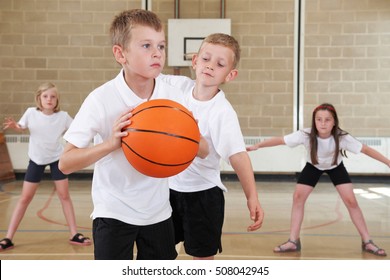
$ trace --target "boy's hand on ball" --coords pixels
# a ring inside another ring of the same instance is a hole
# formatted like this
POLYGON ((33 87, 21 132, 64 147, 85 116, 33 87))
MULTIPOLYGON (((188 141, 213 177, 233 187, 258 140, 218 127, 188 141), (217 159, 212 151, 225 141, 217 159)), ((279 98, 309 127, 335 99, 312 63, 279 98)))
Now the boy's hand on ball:
POLYGON ((121 146, 121 139, 128 134, 126 130, 123 128, 131 124, 131 122, 130 118, 132 115, 131 110, 132 112, 133 108, 129 110, 123 113, 115 122, 113 127, 113 131, 112 135, 113 135, 110 141, 112 142, 112 146, 116 149, 120 148, 121 146))

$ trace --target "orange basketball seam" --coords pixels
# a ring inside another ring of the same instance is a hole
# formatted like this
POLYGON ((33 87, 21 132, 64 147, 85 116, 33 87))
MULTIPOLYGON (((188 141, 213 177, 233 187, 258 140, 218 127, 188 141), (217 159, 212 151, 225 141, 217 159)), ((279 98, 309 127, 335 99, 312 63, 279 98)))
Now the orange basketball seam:
POLYGON ((185 165, 192 162, 193 161, 195 157, 188 161, 183 163, 175 164, 167 164, 153 161, 147 158, 146 158, 135 151, 125 142, 124 141, 120 141, 123 142, 121 143, 125 145, 135 154, 146 161, 147 161, 154 164, 162 166, 166 166, 170 167, 179 166, 185 165))
POLYGON ((168 108, 172 109, 177 110, 187 115, 188 116, 196 123, 196 120, 193 118, 192 114, 190 114, 187 112, 179 108, 173 106, 163 105, 153 105, 155 106, 150 106, 142 109, 134 113, 133 116, 134 116, 141 112, 149 109, 160 108, 168 108))
POLYGON ((126 131, 135 132, 142 132, 149 133, 160 134, 168 136, 171 136, 177 138, 188 140, 197 144, 199 144, 199 141, 197 141, 194 139, 188 137, 175 134, 166 132, 159 131, 153 130, 140 129, 134 128, 128 128, 124 130, 126 131))

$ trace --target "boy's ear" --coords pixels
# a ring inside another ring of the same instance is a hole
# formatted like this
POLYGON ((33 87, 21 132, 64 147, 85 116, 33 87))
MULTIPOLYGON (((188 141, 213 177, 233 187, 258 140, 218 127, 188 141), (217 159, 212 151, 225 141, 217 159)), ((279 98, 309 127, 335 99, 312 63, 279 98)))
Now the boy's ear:
POLYGON ((112 48, 113 54, 116 60, 119 64, 124 64, 126 61, 126 59, 123 53, 122 47, 121 47, 118 45, 114 45, 112 48))
POLYGON ((198 55, 196 54, 195 53, 192 57, 192 68, 195 69, 198 55))
POLYGON ((225 79, 225 83, 229 82, 235 79, 238 75, 238 70, 236 69, 234 69, 230 71, 228 75, 227 75, 225 79))

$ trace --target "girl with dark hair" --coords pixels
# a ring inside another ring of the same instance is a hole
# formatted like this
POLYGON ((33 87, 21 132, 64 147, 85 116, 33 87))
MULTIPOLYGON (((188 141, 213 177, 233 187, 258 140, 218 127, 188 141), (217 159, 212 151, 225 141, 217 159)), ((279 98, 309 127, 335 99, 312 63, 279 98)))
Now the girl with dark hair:
POLYGON ((386 256, 386 252, 373 243, 369 234, 363 214, 359 206, 353 191, 353 186, 348 173, 342 161, 342 156, 347 151, 357 154, 362 153, 389 166, 390 166, 390 160, 377 151, 368 146, 363 144, 339 127, 339 120, 334 106, 328 103, 323 103, 314 109, 312 116, 312 127, 297 131, 283 137, 274 137, 246 148, 249 152, 261 148, 282 145, 293 147, 300 145, 304 145, 307 151, 307 162, 298 179, 293 197, 293 201, 291 217, 290 234, 288 241, 274 248, 274 252, 280 253, 287 252, 297 252, 301 250, 300 231, 303 220, 305 202, 319 180, 321 175, 326 172, 331 180, 347 208, 352 221, 360 234, 362 241, 362 251, 370 253, 379 256, 386 256))

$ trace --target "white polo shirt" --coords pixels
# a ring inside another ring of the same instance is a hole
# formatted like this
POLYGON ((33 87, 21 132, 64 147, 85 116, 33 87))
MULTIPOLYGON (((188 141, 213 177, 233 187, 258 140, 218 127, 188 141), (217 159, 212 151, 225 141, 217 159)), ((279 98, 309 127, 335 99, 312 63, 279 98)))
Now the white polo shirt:
POLYGON ((192 192, 205 190, 217 186, 224 191, 228 191, 221 181, 220 166, 221 158, 228 163, 230 156, 240 152, 245 152, 246 150, 244 139, 242 134, 237 115, 230 103, 226 98, 224 93, 221 89, 211 100, 205 101, 200 101, 193 98, 193 89, 196 81, 184 76, 166 75, 160 75, 159 78, 183 90, 185 97, 185 105, 194 115, 195 119, 197 119, 199 128, 202 135, 208 143, 209 147, 209 154, 206 159, 196 157, 189 167, 177 175, 170 178, 170 188, 177 191, 184 192, 192 192))
MULTIPOLYGON (((141 174, 130 165, 124 155, 122 149, 118 149, 107 155, 95 163, 92 187, 93 208, 92 218, 100 217, 113 218, 134 225, 147 225, 160 222, 170 217, 172 211, 169 202, 168 178, 153 178, 141 174)), ((72 124, 64 137, 68 141, 77 147, 84 148, 88 146, 93 138, 96 144, 111 137, 114 122, 120 115, 131 107, 138 105, 146 100, 138 97, 127 85, 124 79, 122 70, 116 78, 104 84, 90 93, 83 103, 72 124)), ((178 89, 172 87, 160 80, 156 80, 155 88, 151 99, 172 99, 180 103, 182 99, 182 92, 178 89)))

